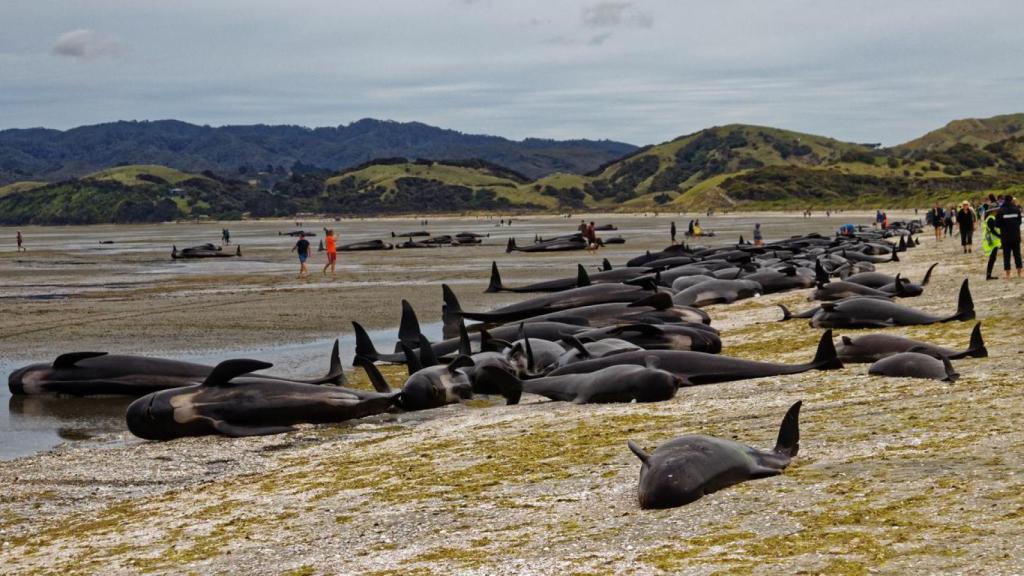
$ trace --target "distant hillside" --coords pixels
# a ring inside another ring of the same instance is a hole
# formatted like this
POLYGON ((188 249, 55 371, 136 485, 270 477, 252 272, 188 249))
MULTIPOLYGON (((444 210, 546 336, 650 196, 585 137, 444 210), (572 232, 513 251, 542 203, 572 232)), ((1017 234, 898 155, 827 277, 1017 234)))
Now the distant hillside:
POLYGON ((173 120, 133 122, 126 121, 80 127, 65 131, 45 129, 17 129, 0 131, 0 185, 16 181, 35 180, 52 181, 81 176, 119 165, 154 164, 194 173, 209 170, 226 175, 249 175, 265 170, 283 177, 297 163, 332 170, 346 169, 374 159, 394 157, 446 159, 480 158, 534 178, 556 172, 586 172, 636 149, 633 145, 611 141, 526 139, 520 142, 493 136, 465 134, 422 124, 364 119, 345 126, 314 128, 263 125, 208 127, 173 120))
POLYGON ((100 223, 159 222, 187 218, 239 219, 245 214, 253 216, 282 216, 294 214, 299 207, 287 198, 251 186, 246 182, 223 179, 212 173, 200 175, 186 173, 160 166, 127 166, 103 171, 80 179, 73 179, 51 184, 24 186, 17 184, 6 187, 0 197, 0 224, 12 225, 27 224, 91 224, 100 223))
POLYGON ((937 201, 948 203, 991 193, 1024 194, 1024 136, 1010 122, 981 120, 959 124, 956 133, 960 139, 947 146, 883 148, 773 128, 747 125, 716 126, 660 144, 637 149, 586 174, 557 172, 538 178, 487 160, 412 160, 401 157, 377 159, 338 171, 303 164, 281 174, 269 192, 261 175, 247 173, 234 180, 209 171, 197 174, 157 165, 133 165, 99 171, 85 177, 50 184, 28 181, 0 187, 0 224, 126 222, 208 217, 223 218, 286 216, 301 212, 343 215, 480 212, 686 210, 922 207, 937 201), (964 126, 980 127, 970 138, 964 126), (1018 134, 994 140, 1002 134, 1018 134))
POLYGON ((930 132, 921 137, 895 147, 898 152, 907 153, 918 151, 944 151, 957 144, 967 144, 981 149, 995 142, 1015 137, 1024 137, 1024 113, 1017 113, 982 119, 970 119, 954 120, 942 128, 930 132))

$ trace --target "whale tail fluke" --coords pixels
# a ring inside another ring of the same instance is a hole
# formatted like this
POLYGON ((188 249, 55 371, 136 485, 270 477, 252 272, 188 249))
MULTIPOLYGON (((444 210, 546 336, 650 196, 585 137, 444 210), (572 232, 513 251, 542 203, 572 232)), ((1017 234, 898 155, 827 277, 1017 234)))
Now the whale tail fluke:
POLYGON ((400 344, 401 342, 413 348, 419 346, 419 335, 421 331, 420 325, 415 311, 411 305, 407 300, 403 299, 401 303, 402 310, 398 335, 400 344))
POLYGON ((365 371, 370 382, 374 389, 380 393, 391 393, 392 390, 377 367, 374 364, 372 360, 357 355, 353 361, 353 365, 361 368, 365 371))
POLYGON ((581 287, 590 286, 592 282, 589 275, 581 264, 578 264, 577 277, 576 287, 581 287))
POLYGON ((958 306, 956 314, 945 320, 950 321, 954 320, 961 321, 973 320, 976 316, 973 299, 969 287, 969 280, 965 279, 962 284, 960 289, 958 301, 958 306))
POLYGON ((463 321, 461 306, 455 294, 447 284, 442 284, 443 303, 442 310, 442 330, 444 339, 458 337, 459 329, 459 324, 463 321))
POLYGON ((830 282, 829 276, 821 262, 821 259, 815 261, 815 277, 818 289, 830 282))
POLYGON ((334 342, 329 363, 329 369, 326 375, 322 378, 311 381, 312 384, 323 384, 344 385, 346 381, 340 357, 340 344, 338 338, 334 342))
POLYGON ((799 431, 799 413, 802 405, 802 401, 796 401, 789 409, 784 417, 780 427, 779 433, 776 444, 773 451, 777 454, 791 458, 796 456, 798 452, 800 436, 799 431))
POLYGON ((921 286, 927 286, 930 280, 931 275, 933 270, 938 264, 937 262, 931 265, 928 269, 921 283, 921 286))
POLYGON ((355 347, 355 353, 357 357, 361 357, 367 359, 372 362, 378 361, 380 356, 373 343, 368 333, 360 323, 353 321, 352 324, 355 335, 356 346, 355 347))
POLYGON ((839 369, 843 368, 843 363, 839 358, 833 340, 833 334, 831 328, 823 333, 819 342, 815 357, 812 362, 813 369, 824 370, 839 369))
POLYGON ((499 271, 496 262, 492 261, 492 266, 489 284, 484 293, 494 293, 503 291, 504 289, 499 271))
POLYGON ((979 358, 983 358, 988 356, 988 351, 982 336, 981 329, 981 323, 977 322, 971 333, 968 348, 962 352, 950 356, 950 359, 957 359, 970 357, 979 358))
POLYGON ((981 324, 979 321, 973 329, 970 338, 969 346, 968 350, 971 357, 979 358, 988 356, 988 351, 982 336, 981 328, 981 324))
POLYGON ((421 333, 419 336, 419 357, 421 365, 426 368, 437 365, 439 363, 434 352, 431 344, 425 335, 421 333))

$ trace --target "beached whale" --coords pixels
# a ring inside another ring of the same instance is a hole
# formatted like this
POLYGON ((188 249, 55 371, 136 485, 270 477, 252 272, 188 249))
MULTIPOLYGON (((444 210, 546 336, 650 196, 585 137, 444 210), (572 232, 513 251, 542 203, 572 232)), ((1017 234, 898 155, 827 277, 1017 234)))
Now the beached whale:
POLYGON ((694 385, 699 385, 804 372, 812 370, 827 370, 843 368, 833 343, 831 331, 826 331, 821 338, 814 358, 806 364, 781 364, 749 360, 701 352, 683 351, 650 351, 628 352, 572 364, 552 371, 549 376, 578 373, 588 373, 615 365, 646 365, 652 356, 657 358, 659 368, 684 377, 694 385))
POLYGON ((215 246, 212 244, 204 244, 206 245, 196 246, 178 250, 176 246, 172 246, 172 251, 171 255, 172 259, 195 259, 241 257, 241 246, 236 246, 235 252, 224 252, 220 246, 215 246))
POLYGON ((384 241, 378 239, 374 240, 344 244, 337 247, 337 251, 362 251, 385 250, 390 250, 394 248, 393 244, 382 242, 384 241))
MULTIPOLYGON (((140 396, 164 389, 194 385, 203 382, 216 367, 207 365, 153 357, 110 354, 103 352, 75 352, 60 355, 53 362, 32 364, 18 369, 9 375, 8 384, 12 395, 59 394, 75 396, 112 395, 140 396)), ((341 384, 345 382, 339 354, 339 344, 336 339, 331 353, 329 371, 324 377, 312 380, 289 380, 295 382, 311 384, 341 384)), ((270 376, 277 381, 290 379, 270 376)))
POLYGON ((881 299, 866 297, 849 298, 838 302, 823 302, 810 321, 812 327, 826 328, 841 327, 877 327, 923 325, 943 322, 971 320, 975 318, 974 304, 970 293, 968 280, 965 278, 960 288, 957 311, 950 316, 938 316, 919 310, 881 299))
POLYGON ((837 351, 840 358, 844 363, 866 363, 873 362, 892 355, 914 349, 935 356, 943 356, 953 359, 957 359, 970 357, 981 358, 989 355, 981 334, 981 325, 979 321, 974 327, 971 333, 968 347, 964 350, 958 351, 913 339, 891 334, 869 334, 853 338, 846 336, 842 336, 837 351))
POLYGON ((672 399, 679 387, 687 385, 685 379, 669 372, 656 368, 656 361, 652 360, 652 366, 617 365, 586 374, 573 374, 521 380, 512 375, 490 367, 484 369, 493 381, 503 380, 505 388, 519 387, 524 392, 546 397, 552 400, 570 402, 577 404, 603 403, 656 402, 672 399))
POLYGON ((651 454, 646 452, 632 440, 627 443, 630 449, 642 462, 638 490, 639 506, 644 509, 661 509, 682 506, 693 502, 706 495, 738 483, 778 475, 789 465, 799 451, 799 412, 802 404, 798 401, 789 408, 781 424, 775 447, 772 451, 762 451, 736 441, 702 435, 685 435, 658 446, 651 454))
POLYGON ((871 375, 928 379, 932 379, 952 382, 959 378, 948 357, 941 355, 937 357, 923 352, 921 348, 916 347, 908 351, 891 355, 874 362, 867 372, 871 375))
POLYGON ((235 437, 274 434, 292 431, 294 425, 302 423, 334 423, 385 412, 399 400, 399 394, 360 391, 337 387, 327 387, 263 377, 247 376, 252 372, 269 368, 272 364, 255 360, 237 359, 219 363, 201 384, 155 392, 135 400, 127 409, 126 420, 129 431, 140 438, 158 440, 217 434, 235 437))

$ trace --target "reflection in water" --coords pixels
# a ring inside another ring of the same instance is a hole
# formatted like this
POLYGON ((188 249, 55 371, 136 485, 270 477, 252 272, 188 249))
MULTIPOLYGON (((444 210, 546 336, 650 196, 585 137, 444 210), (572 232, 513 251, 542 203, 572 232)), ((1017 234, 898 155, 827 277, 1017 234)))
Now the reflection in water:
POLYGON ((56 424, 73 424, 77 427, 82 428, 117 431, 124 428, 124 415, 127 407, 135 398, 111 397, 69 397, 22 395, 10 396, 9 405, 12 422, 19 417, 38 419, 50 419, 56 424))

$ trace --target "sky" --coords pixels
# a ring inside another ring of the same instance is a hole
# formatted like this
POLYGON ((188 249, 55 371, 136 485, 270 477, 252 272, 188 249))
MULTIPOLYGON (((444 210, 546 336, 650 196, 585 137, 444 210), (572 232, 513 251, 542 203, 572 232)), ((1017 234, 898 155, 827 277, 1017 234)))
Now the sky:
POLYGON ((858 142, 898 144, 957 119, 1024 111, 1024 3, 1017 0, 955 1, 939 0, 579 0, 287 0, 0 0, 0 128, 48 127, 61 129, 116 120, 178 119, 199 124, 288 124, 337 127, 366 117, 421 122, 456 130, 520 139, 526 137, 612 139, 641 145, 661 142, 711 126, 740 122, 780 127, 858 142))

